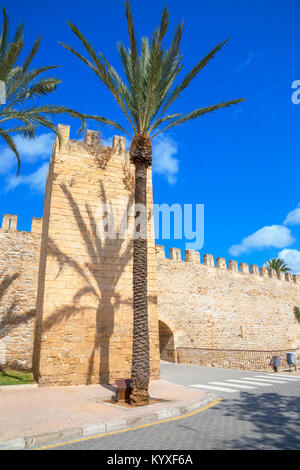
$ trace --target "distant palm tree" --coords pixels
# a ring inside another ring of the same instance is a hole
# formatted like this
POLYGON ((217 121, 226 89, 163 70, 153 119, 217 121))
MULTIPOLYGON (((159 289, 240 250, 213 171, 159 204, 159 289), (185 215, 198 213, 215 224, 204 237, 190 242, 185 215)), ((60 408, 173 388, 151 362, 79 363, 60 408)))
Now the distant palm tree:
POLYGON ((286 265, 286 264, 284 260, 279 258, 274 258, 269 260, 265 263, 265 267, 269 269, 273 269, 277 271, 288 272, 292 270, 286 265))
POLYGON ((30 106, 30 101, 43 95, 47 95, 55 90, 57 85, 62 81, 54 77, 42 78, 39 76, 43 73, 59 66, 48 66, 29 70, 29 67, 39 48, 41 40, 41 36, 35 43, 23 65, 19 65, 19 57, 22 52, 24 47, 23 34, 23 26, 18 26, 13 41, 9 43, 9 27, 7 15, 5 9, 3 9, 4 18, 0 40, 0 81, 1 89, 0 118, 0 136, 16 156, 18 164, 18 169, 17 173, 19 173, 21 160, 17 146, 14 139, 16 135, 29 138, 34 138, 38 127, 43 126, 52 130, 60 137, 59 133, 56 127, 48 117, 52 115, 66 113, 72 116, 79 117, 84 123, 83 115, 67 107, 50 105, 40 106, 30 106))
POLYGON ((68 23, 72 30, 82 43, 89 56, 87 58, 68 45, 61 44, 89 67, 106 86, 112 94, 128 121, 132 133, 120 124, 100 115, 86 115, 86 117, 117 128, 131 136, 130 158, 135 166, 135 202, 140 221, 134 242, 133 265, 133 308, 134 314, 133 325, 132 389, 131 402, 140 404, 149 402, 148 388, 149 384, 149 350, 147 280, 147 217, 140 217, 140 207, 146 205, 146 181, 147 169, 152 163, 152 139, 162 132, 213 111, 239 103, 242 99, 223 102, 213 105, 196 109, 186 114, 179 112, 168 113, 169 109, 181 95, 191 82, 228 40, 220 43, 194 66, 181 82, 173 86, 177 77, 183 68, 180 44, 182 36, 183 24, 178 26, 170 46, 167 50, 161 46, 169 24, 167 8, 163 12, 160 25, 153 33, 150 42, 147 37, 142 37, 140 53, 137 44, 129 1, 125 1, 125 6, 128 28, 130 47, 128 51, 122 43, 118 43, 118 49, 123 67, 125 82, 101 52, 97 53, 93 47, 74 24, 68 23))

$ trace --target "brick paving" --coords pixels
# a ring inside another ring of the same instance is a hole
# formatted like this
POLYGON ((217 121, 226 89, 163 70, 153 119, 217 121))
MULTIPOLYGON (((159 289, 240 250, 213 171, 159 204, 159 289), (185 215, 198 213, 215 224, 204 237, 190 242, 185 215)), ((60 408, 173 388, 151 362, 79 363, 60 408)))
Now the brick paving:
POLYGON ((211 394, 159 380, 151 382, 150 387, 151 396, 166 400, 166 401, 143 407, 131 409, 103 402, 114 394, 114 387, 107 388, 101 385, 58 387, 44 387, 26 390, 0 390, 1 409, 0 420, 0 442, 11 440, 21 437, 28 437, 40 434, 60 431, 80 427, 98 425, 104 422, 110 422, 112 426, 123 420, 132 419, 132 423, 136 419, 147 414, 158 413, 163 417, 164 412, 167 416, 168 411, 185 406, 191 406, 193 402, 210 399, 211 394))
MULTIPOLYGON (((256 388, 250 392, 241 391, 232 397, 226 397, 223 401, 207 410, 187 418, 127 432, 63 446, 54 449, 63 450, 73 449, 80 450, 112 450, 116 455, 118 450, 221 450, 252 450, 257 449, 268 450, 291 449, 300 450, 300 382, 288 382, 284 384, 274 384, 271 389, 256 388)), ((237 374, 251 376, 242 371, 226 370, 183 365, 162 364, 162 377, 176 381, 179 376, 182 382, 192 383, 200 377, 204 380, 221 379, 232 377, 237 374)), ((287 373, 287 376, 300 376, 296 373, 287 373)))

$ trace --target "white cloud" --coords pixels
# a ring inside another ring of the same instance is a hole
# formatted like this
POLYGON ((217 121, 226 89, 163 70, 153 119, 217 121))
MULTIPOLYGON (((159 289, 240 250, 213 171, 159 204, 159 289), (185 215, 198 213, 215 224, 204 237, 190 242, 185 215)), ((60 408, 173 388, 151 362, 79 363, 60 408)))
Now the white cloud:
POLYGON ((300 225, 300 204, 298 204, 298 207, 287 214, 286 218, 284 222, 285 225, 300 225))
POLYGON ((291 269, 293 273, 298 274, 300 274, 300 251, 296 249, 284 249, 278 254, 278 258, 280 258, 284 260, 289 268, 291 269))
POLYGON ((171 185, 175 184, 177 180, 177 176, 179 169, 178 159, 174 158, 178 151, 177 143, 169 137, 163 135, 159 135, 153 142, 153 172, 159 175, 164 176, 171 185))
POLYGON ((292 236, 290 229, 281 225, 274 225, 270 226, 266 226, 260 229, 254 233, 244 238, 241 243, 236 245, 232 245, 228 252, 234 256, 239 256, 240 254, 252 251, 256 249, 262 249, 272 247, 283 248, 292 244, 295 240, 292 236))
MULTIPOLYGON (((18 136, 14 139, 20 154, 21 159, 21 163, 32 164, 39 160, 43 160, 50 157, 51 152, 53 143, 55 139, 55 135, 52 133, 46 133, 38 136, 34 139, 28 139, 18 136)), ((16 158, 14 154, 7 146, 1 145, 0 148, 0 174, 5 174, 13 170, 16 166, 16 158)))
POLYGON ((17 176, 13 175, 8 176, 6 180, 5 193, 21 185, 27 185, 33 190, 39 192, 44 192, 46 180, 48 169, 49 164, 46 162, 41 166, 34 172, 30 174, 17 176))

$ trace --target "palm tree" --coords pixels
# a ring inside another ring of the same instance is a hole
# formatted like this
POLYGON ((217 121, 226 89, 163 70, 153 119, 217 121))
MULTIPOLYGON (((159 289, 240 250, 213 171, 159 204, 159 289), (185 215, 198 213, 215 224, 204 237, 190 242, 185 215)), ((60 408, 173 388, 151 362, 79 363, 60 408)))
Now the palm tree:
POLYGON ((37 39, 23 65, 18 64, 20 54, 22 53, 24 46, 23 25, 18 26, 12 42, 9 42, 9 25, 7 15, 4 8, 3 13, 4 17, 0 39, 0 80, 2 99, 0 106, 0 136, 16 156, 18 164, 17 175, 20 170, 20 155, 14 137, 18 135, 23 137, 34 138, 38 127, 43 126, 52 130, 56 133, 60 141, 61 137, 56 127, 48 117, 56 114, 67 113, 72 116, 80 118, 84 125, 84 118, 81 114, 69 108, 61 106, 46 105, 44 106, 30 106, 30 101, 43 95, 47 95, 53 92, 62 80, 52 77, 45 78, 40 76, 45 72, 59 66, 46 66, 29 70, 29 67, 39 48, 41 41, 41 37, 37 39))
POLYGON ((149 383, 149 344, 147 298, 147 216, 141 217, 140 207, 146 205, 146 181, 147 169, 152 163, 152 139, 160 133, 210 112, 239 103, 244 99, 226 101, 213 105, 196 109, 185 115, 179 112, 167 112, 197 75, 223 46, 227 41, 220 43, 194 66, 192 70, 175 86, 175 80, 183 68, 180 49, 183 27, 183 23, 177 26, 174 37, 167 51, 161 46, 169 24, 167 8, 163 10, 160 26, 153 32, 151 40, 142 37, 140 53, 138 48, 129 1, 125 1, 125 5, 130 47, 128 51, 122 43, 118 43, 118 51, 122 62, 125 79, 124 81, 100 51, 98 55, 93 47, 74 24, 68 22, 69 26, 81 42, 88 54, 87 58, 68 45, 60 43, 87 65, 107 87, 112 94, 128 121, 130 131, 118 123, 99 115, 85 115, 85 117, 115 127, 131 136, 130 158, 135 167, 135 206, 139 208, 135 213, 140 217, 134 242, 133 263, 133 348, 131 381, 132 387, 131 402, 137 404, 149 403, 148 389, 149 383))
POLYGON ((286 265, 286 264, 284 260, 279 258, 274 258, 269 260, 265 263, 265 267, 269 269, 273 269, 277 271, 288 272, 292 270, 286 265))

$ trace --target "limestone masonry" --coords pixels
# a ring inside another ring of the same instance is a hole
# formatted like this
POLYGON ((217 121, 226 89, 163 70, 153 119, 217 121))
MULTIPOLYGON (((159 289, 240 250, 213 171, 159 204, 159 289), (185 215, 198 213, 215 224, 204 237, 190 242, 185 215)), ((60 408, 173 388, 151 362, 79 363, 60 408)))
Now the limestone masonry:
MULTIPOLYGON (((104 204, 111 205, 121 217, 114 223, 119 234, 124 210, 133 203, 134 170, 125 147, 125 139, 115 135, 112 148, 105 147, 97 154, 98 135, 93 131, 88 131, 84 142, 69 139, 69 127, 59 125, 64 140, 59 148, 57 141, 54 146, 48 174, 43 219, 33 219, 31 232, 17 231, 17 215, 4 215, 0 238, 0 358, 4 364, 24 368, 33 368, 36 379, 42 384, 66 385, 111 382, 118 378, 130 377, 132 338, 132 257, 133 245, 130 231, 122 238, 111 239, 97 229, 97 221, 108 214, 99 211, 104 204)), ((159 377, 159 359, 186 362, 195 362, 205 365, 262 369, 267 369, 271 354, 280 354, 284 360, 286 350, 300 352, 300 325, 295 318, 294 308, 300 305, 300 277, 251 266, 231 260, 227 264, 224 258, 217 258, 215 266, 213 256, 205 254, 200 264, 200 253, 188 249, 182 262, 179 248, 171 248, 169 258, 165 258, 164 247, 154 245, 152 202, 152 176, 149 168, 147 193, 148 219, 148 296, 151 366, 151 378, 159 377)), ((126 214, 126 227, 133 228, 133 213, 126 214)))

